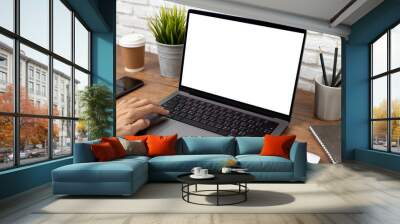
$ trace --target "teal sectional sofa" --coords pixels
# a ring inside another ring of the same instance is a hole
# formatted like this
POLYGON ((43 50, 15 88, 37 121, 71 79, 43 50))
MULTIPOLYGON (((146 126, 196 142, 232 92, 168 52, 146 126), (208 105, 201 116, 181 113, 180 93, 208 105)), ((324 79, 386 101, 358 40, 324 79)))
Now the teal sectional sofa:
POLYGON ((130 156, 117 160, 105 162, 96 162, 89 145, 99 142, 95 141, 75 144, 74 163, 53 170, 52 175, 53 194, 82 195, 132 195, 142 186, 149 181, 154 182, 175 181, 178 175, 190 172, 193 167, 199 166, 208 169, 212 172, 218 172, 230 160, 236 160, 242 168, 247 168, 250 173, 254 175, 257 182, 304 182, 306 178, 306 143, 296 142, 291 146, 290 159, 272 156, 262 156, 258 155, 263 144, 263 137, 181 137, 177 143, 177 155, 152 157, 140 156, 130 156))

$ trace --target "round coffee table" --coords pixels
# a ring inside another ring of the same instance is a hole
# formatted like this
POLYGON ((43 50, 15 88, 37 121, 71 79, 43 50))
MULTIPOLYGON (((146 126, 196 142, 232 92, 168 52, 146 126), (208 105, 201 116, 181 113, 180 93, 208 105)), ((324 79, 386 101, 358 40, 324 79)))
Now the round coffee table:
POLYGON ((249 190, 246 184, 255 180, 254 176, 250 174, 235 173, 223 174, 221 173, 213 174, 215 177, 211 179, 194 179, 190 177, 191 173, 188 174, 183 174, 178 176, 176 179, 182 183, 182 199, 189 203, 201 205, 215 205, 219 206, 228 205, 232 205, 244 202, 247 200, 247 194, 249 190), (194 202, 190 200, 191 196, 216 197, 216 204, 206 204, 194 202), (231 197, 234 196, 240 196, 239 200, 229 203, 221 203, 221 197, 231 197), (213 190, 198 190, 197 185, 215 185, 217 189, 213 190), (237 190, 228 190, 220 189, 220 185, 234 185, 238 186, 237 190), (190 190, 190 186, 195 186, 195 190, 193 191, 190 190), (210 192, 214 192, 216 194, 205 194, 210 192))

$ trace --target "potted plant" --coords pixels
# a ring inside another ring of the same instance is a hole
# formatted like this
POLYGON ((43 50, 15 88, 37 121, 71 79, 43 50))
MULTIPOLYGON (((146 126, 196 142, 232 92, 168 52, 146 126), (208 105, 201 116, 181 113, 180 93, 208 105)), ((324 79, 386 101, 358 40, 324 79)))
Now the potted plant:
POLYGON ((327 75, 324 62, 324 58, 321 49, 320 52, 320 58, 322 70, 322 76, 315 78, 315 102, 314 109, 316 117, 322 120, 341 120, 341 87, 342 77, 341 70, 338 72, 336 72, 337 67, 338 47, 335 48, 333 70, 332 75, 327 75))
POLYGON ((105 86, 100 84, 96 84, 89 87, 87 87, 79 94, 80 98, 80 102, 79 105, 82 109, 81 119, 83 120, 83 124, 87 127, 87 131, 89 140, 97 139, 103 137, 110 136, 110 133, 108 131, 112 125, 112 121, 111 119, 113 114, 112 110, 114 105, 113 104, 113 96, 109 89, 105 86))
POLYGON ((169 77, 176 77, 180 74, 181 68, 183 49, 184 40, 185 36, 186 22, 186 10, 183 8, 179 8, 175 5, 173 8, 161 7, 159 13, 153 17, 149 19, 149 27, 155 38, 157 42, 158 51, 160 67, 160 71, 161 75, 169 77))

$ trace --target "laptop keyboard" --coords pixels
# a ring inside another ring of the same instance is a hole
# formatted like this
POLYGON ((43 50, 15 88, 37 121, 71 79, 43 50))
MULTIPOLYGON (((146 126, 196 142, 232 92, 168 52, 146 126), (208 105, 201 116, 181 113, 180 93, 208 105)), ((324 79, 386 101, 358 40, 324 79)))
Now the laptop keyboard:
POLYGON ((161 105, 170 111, 169 118, 206 130, 225 136, 229 135, 232 136, 263 136, 266 134, 271 134, 278 125, 278 123, 243 113, 221 106, 184 96, 180 95, 177 95, 161 105))

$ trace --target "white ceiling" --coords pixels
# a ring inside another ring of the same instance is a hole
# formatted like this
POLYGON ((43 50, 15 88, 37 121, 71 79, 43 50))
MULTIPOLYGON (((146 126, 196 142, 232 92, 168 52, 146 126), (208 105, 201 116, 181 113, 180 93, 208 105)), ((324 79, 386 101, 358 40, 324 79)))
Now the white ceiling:
POLYGON ((241 4, 245 4, 253 6, 285 12, 291 13, 297 15, 305 16, 318 19, 322 19, 328 21, 348 3, 351 1, 349 0, 250 0, 246 1, 236 0, 225 0, 232 2, 241 4))
POLYGON ((350 34, 352 25, 384 0, 357 0, 338 17, 335 21, 331 22, 332 18, 352 0, 169 0, 171 1, 188 5, 193 7, 246 17, 292 26, 314 31, 321 32, 346 37, 350 34))

